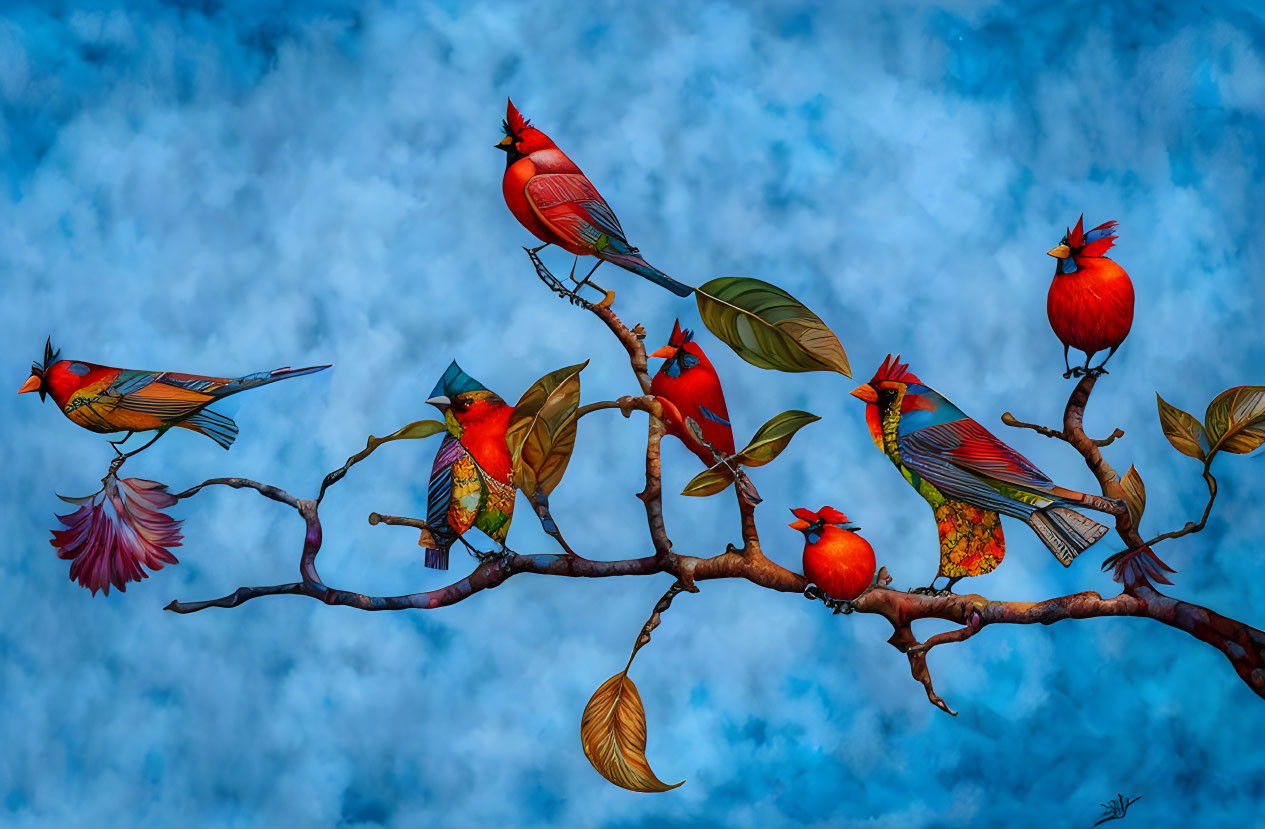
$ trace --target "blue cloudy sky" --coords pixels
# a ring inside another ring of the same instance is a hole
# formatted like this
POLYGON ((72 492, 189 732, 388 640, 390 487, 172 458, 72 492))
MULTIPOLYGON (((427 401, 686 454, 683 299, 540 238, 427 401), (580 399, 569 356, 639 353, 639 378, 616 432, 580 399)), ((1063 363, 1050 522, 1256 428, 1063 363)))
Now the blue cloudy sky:
MULTIPOLYGON (((501 202, 498 128, 508 94, 597 181, 650 261, 693 285, 719 275, 752 275, 783 285, 837 330, 860 376, 899 350, 922 377, 997 431, 1000 412, 1053 423, 1070 388, 1044 314, 1051 247, 1077 215, 1122 223, 1116 255, 1138 284, 1138 320, 1087 416, 1091 432, 1127 431, 1107 454, 1122 469, 1134 462, 1148 484, 1148 532, 1178 527, 1203 506, 1197 465, 1168 448, 1156 423, 1154 392, 1196 413, 1226 386, 1263 382, 1265 301, 1265 21, 1251 4, 749 4, 509 3, 303 4, 190 2, 128 11, 7 6, 0 23, 0 320, 5 376, 15 389, 50 333, 67 356, 115 365, 223 374, 329 361, 336 369, 241 396, 225 407, 243 431, 231 453, 183 432, 129 463, 128 472, 183 488, 210 476, 246 475, 307 495, 366 438, 429 414, 421 403, 450 359, 511 400, 544 372, 591 357, 583 394, 594 401, 634 390, 622 352, 594 319, 557 301, 534 280, 520 246, 532 242, 501 202)), ((996 629, 930 658, 939 690, 962 714, 955 720, 929 706, 880 618, 830 617, 821 606, 740 583, 712 583, 678 601, 632 670, 648 709, 652 766, 684 788, 651 797, 614 789, 591 770, 578 745, 579 716, 590 693, 618 667, 668 577, 584 582, 525 576, 446 611, 373 615, 288 597, 177 618, 164 604, 294 579, 301 527, 294 514, 249 492, 209 491, 179 506, 187 537, 180 564, 107 599, 72 584, 46 540, 63 495, 91 493, 111 455, 102 438, 76 429, 46 403, 1 394, 5 600, 0 615, 0 822, 7 826, 832 826, 1089 825, 1116 792, 1143 796, 1129 817, 1156 826, 1250 825, 1265 802, 1265 707, 1212 648, 1146 620, 1097 620, 1038 629, 996 629)), ((781 409, 804 408, 824 416, 755 479, 767 501, 759 519, 772 556, 797 568, 800 546, 782 508, 833 503, 860 522, 900 587, 925 583, 935 569, 936 537, 925 506, 873 448, 843 377, 767 373, 743 363, 705 334, 741 437, 781 409)), ((439 586, 446 576, 422 568, 414 532, 366 525, 367 512, 420 513, 434 442, 392 445, 353 472, 328 498, 321 572, 331 585, 385 595, 439 586)), ((1259 458, 1224 457, 1216 466, 1225 493, 1205 533, 1161 548, 1178 573, 1173 592, 1262 626, 1265 598, 1259 458)), ((593 558, 635 557, 647 551, 637 491, 643 419, 587 418, 554 510, 568 536, 593 558)), ((992 596, 1029 601, 1079 589, 1113 590, 1094 550, 1066 572, 1016 523, 1006 564, 973 586, 992 596)), ((736 537, 731 498, 667 502, 670 532, 680 551, 709 555, 736 537)), ((661 343, 676 316, 696 325, 694 304, 615 271, 619 310, 661 343)), ((1008 433, 1013 443, 1064 484, 1091 486, 1080 459, 1033 433, 1008 433)), ((675 444, 664 455, 669 487, 684 485, 698 461, 675 444)), ((551 546, 524 510, 509 539, 521 551, 551 546)))

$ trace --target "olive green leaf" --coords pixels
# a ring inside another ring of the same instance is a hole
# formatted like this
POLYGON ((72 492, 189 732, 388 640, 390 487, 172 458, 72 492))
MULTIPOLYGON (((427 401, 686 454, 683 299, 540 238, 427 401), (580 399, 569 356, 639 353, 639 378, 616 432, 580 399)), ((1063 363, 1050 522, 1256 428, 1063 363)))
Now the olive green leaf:
POLYGON ((587 366, 586 362, 560 369, 538 379, 522 396, 516 405, 509 421, 506 437, 513 460, 513 476, 515 485, 530 497, 539 492, 547 497, 562 479, 574 446, 577 429, 576 413, 580 396, 580 372, 587 366))
POLYGON ((817 315, 782 289, 757 279, 742 277, 721 277, 710 281, 696 289, 697 303, 701 317, 707 328, 746 361, 761 368, 790 372, 833 371, 852 377, 848 359, 837 336, 817 315))
POLYGON ((357 463, 365 458, 383 444, 391 441, 407 439, 421 439, 446 431, 446 426, 443 422, 430 419, 423 419, 409 424, 386 436, 380 438, 370 435, 367 440, 365 449, 348 459, 348 466, 357 463))
POLYGON ((1213 400, 1206 411, 1204 429, 1210 447, 1208 457, 1218 451, 1224 451, 1236 454, 1250 453, 1265 443, 1265 386, 1239 386, 1224 391, 1213 400))
POLYGON ((1192 415, 1169 404, 1157 393, 1157 402, 1160 421, 1165 436, 1177 451, 1190 457, 1205 460, 1205 452, 1202 443, 1204 431, 1198 420, 1192 415))
POLYGON ((1136 529, 1144 512, 1146 501, 1145 487, 1142 478, 1132 464, 1121 480, 1122 487, 1124 494, 1124 500, 1130 515, 1133 527, 1136 529))
POLYGON ((789 444, 791 440, 799 429, 821 418, 805 411, 791 410, 779 414, 769 420, 759 428, 746 447, 738 453, 738 463, 747 467, 757 467, 768 463, 777 457, 789 444))
POLYGON ((701 472, 690 481, 682 492, 683 496, 704 497, 712 495, 724 490, 734 482, 734 476, 730 469, 722 465, 717 465, 701 472))
POLYGON ((610 678, 599 687, 586 705, 581 721, 581 739, 584 751, 594 768, 611 783, 635 792, 664 792, 680 786, 684 781, 674 784, 666 784, 653 773, 646 758, 647 730, 643 703, 635 685, 625 671, 610 678))

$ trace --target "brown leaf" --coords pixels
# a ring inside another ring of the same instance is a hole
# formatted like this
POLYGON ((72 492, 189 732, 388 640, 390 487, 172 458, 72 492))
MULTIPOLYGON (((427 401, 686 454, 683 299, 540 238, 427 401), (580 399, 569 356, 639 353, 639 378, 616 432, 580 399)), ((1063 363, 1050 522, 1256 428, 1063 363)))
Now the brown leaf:
POLYGON ((580 372, 587 366, 587 362, 557 370, 537 380, 520 398, 511 416, 506 436, 513 460, 515 485, 530 496, 538 492, 548 496, 561 480, 573 451, 577 429, 576 413, 580 396, 580 372))
POLYGON ((707 328, 746 361, 759 367, 787 372, 832 371, 852 377, 847 356, 837 336, 817 315, 781 288, 757 279, 742 277, 721 277, 710 281, 696 289, 696 301, 703 321, 707 328))
POLYGON ((1260 447, 1265 441, 1265 386, 1239 386, 1224 391, 1213 400, 1206 411, 1204 428, 1210 448, 1208 452, 1209 456, 1218 451, 1224 451, 1236 454, 1247 454, 1260 447))
POLYGON ((586 706, 581 721, 581 739, 584 751, 594 768, 609 781, 616 785, 635 792, 664 792, 680 786, 684 781, 674 784, 667 784, 657 778, 651 769, 645 756, 647 734, 644 707, 635 685, 624 671, 610 678, 599 687, 586 706))
POLYGON ((1142 478, 1132 464, 1121 480, 1122 487, 1124 494, 1124 500, 1130 515, 1133 527, 1136 529, 1144 512, 1146 501, 1145 487, 1142 478))
POLYGON ((1194 416, 1169 404, 1157 393, 1157 402, 1160 422, 1165 436, 1177 451, 1188 456, 1202 460, 1206 457, 1201 438, 1205 437, 1203 427, 1194 416))

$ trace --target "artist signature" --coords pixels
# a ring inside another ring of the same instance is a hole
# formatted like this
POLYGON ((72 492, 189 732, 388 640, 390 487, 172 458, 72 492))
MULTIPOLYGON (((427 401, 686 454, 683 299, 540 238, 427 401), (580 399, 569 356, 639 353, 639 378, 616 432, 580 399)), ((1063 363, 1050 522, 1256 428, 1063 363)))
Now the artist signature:
POLYGON ((1130 806, 1141 798, 1141 795, 1127 800, 1124 795, 1118 794, 1116 799, 1107 801, 1101 805, 1104 811, 1100 819, 1095 822, 1094 827, 1110 821, 1120 819, 1125 817, 1130 806))

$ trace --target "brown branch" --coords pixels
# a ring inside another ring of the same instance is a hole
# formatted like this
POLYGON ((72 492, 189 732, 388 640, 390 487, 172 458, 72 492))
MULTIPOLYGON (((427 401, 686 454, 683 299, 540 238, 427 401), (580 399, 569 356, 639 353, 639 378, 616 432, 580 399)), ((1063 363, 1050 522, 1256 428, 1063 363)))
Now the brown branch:
POLYGON ((274 486, 257 482, 246 478, 233 477, 231 478, 216 478, 207 480, 173 496, 178 500, 190 497, 208 486, 223 485, 235 488, 249 488, 254 489, 266 497, 297 509, 299 508, 299 500, 283 490, 274 486))
MULTIPOLYGON (((645 487, 638 497, 644 502, 655 554, 641 558, 611 561, 592 560, 573 555, 526 555, 513 553, 481 563, 467 576, 442 588, 405 595, 381 597, 330 588, 322 583, 314 565, 322 543, 318 500, 299 500, 278 488, 241 478, 211 479, 175 496, 186 499, 210 484, 249 488, 299 511, 307 526, 300 558, 301 582, 261 587, 243 587, 220 599, 192 602, 173 601, 166 609, 186 614, 211 607, 232 608, 263 595, 298 595, 366 611, 428 609, 448 606, 500 585, 518 573, 577 578, 600 578, 670 573, 678 580, 660 601, 639 636, 633 654, 641 647, 678 591, 697 591, 696 581, 738 577, 765 589, 809 595, 805 578, 769 560, 760 547, 752 505, 739 497, 744 545, 705 559, 674 552, 663 522, 660 446, 665 431, 658 403, 650 395, 642 328, 629 329, 606 304, 592 305, 563 290, 559 292, 596 314, 624 345, 644 395, 580 406, 578 416, 616 407, 627 417, 635 409, 649 413, 645 487)), ((883 616, 894 627, 889 643, 907 655, 912 676, 922 684, 930 701, 945 712, 954 713, 934 689, 925 657, 935 646, 966 641, 990 624, 1051 624, 1061 620, 1121 616, 1148 617, 1208 643, 1225 654, 1241 678, 1257 694, 1265 699, 1265 633, 1208 609, 1161 594, 1143 580, 1108 600, 1093 592, 1078 593, 1033 603, 990 600, 978 595, 922 595, 890 590, 886 568, 881 568, 870 589, 849 605, 850 611, 883 616), (920 642, 913 633, 912 624, 925 618, 956 622, 960 627, 920 642)), ((1079 381, 1065 409, 1063 432, 1018 421, 1007 412, 1006 423, 1065 440, 1078 450, 1101 485, 1104 497, 1087 496, 1116 515, 1118 532, 1129 543, 1140 542, 1122 502, 1123 493, 1117 474, 1098 449, 1123 434, 1119 429, 1103 442, 1085 436, 1082 417, 1096 378, 1091 376, 1079 381)), ((1215 481, 1207 473, 1211 498, 1198 527, 1205 525, 1216 491, 1215 481)), ((416 526, 421 521, 374 515, 379 521, 416 526)), ((326 478, 321 490, 341 478, 352 461, 326 478)))
MULTIPOLYGON (((1206 462, 1204 468, 1203 475, 1209 491, 1209 499, 1198 522, 1189 522, 1180 529, 1163 533, 1145 542, 1144 546, 1149 546, 1164 540, 1177 538, 1203 530, 1206 525, 1218 493, 1218 484, 1210 472, 1210 462, 1206 462)), ((1135 551, 1129 549, 1130 553, 1135 551)))

